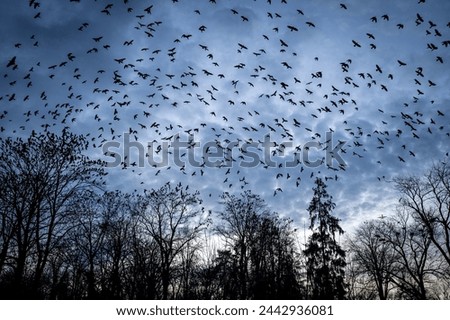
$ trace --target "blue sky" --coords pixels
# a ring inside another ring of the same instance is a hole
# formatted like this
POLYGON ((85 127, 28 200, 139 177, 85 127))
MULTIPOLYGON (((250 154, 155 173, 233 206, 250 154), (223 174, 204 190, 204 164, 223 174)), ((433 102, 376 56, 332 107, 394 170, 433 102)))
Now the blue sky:
MULTIPOLYGON (((156 150, 165 143, 172 146, 176 135, 184 142, 192 132, 199 145, 194 154, 200 160, 205 146, 236 144, 231 167, 195 167, 188 163, 182 168, 173 163, 161 168, 150 167, 108 168, 111 188, 133 191, 158 187, 168 181, 181 182, 201 191, 205 206, 219 211, 218 196, 223 191, 235 193, 248 189, 262 196, 273 210, 292 217, 300 225, 307 217, 306 209, 311 198, 313 181, 316 176, 324 178, 337 205, 335 214, 341 218, 344 228, 349 230, 361 221, 394 212, 398 197, 390 181, 396 176, 421 173, 433 163, 448 158, 450 85, 448 66, 450 59, 450 1, 344 1, 294 1, 234 1, 230 0, 172 1, 41 1, 6 1, 0 3, 2 49, 1 53, 0 110, 3 115, 0 122, 2 136, 27 136, 33 130, 51 130, 57 132, 67 125, 75 132, 89 135, 91 146, 88 152, 92 157, 112 161, 101 148, 108 142, 119 142, 121 147, 111 150, 123 155, 124 133, 131 132, 131 139, 145 147, 151 142, 156 150), (311 168, 304 161, 288 169, 282 159, 291 159, 309 145, 311 161, 325 157, 326 134, 331 131, 333 145, 345 140, 339 154, 345 162, 344 167, 332 159, 331 169, 325 163, 311 168), (257 147, 249 150, 261 155, 261 143, 268 134, 275 147, 277 163, 275 168, 265 168, 263 164, 250 168, 243 167, 241 160, 248 159, 238 149, 244 145, 257 147), (6 67, 14 56, 15 63, 6 67)), ((130 163, 137 161, 137 148, 132 149, 130 163)), ((173 150, 169 148, 169 161, 173 158, 173 150)))

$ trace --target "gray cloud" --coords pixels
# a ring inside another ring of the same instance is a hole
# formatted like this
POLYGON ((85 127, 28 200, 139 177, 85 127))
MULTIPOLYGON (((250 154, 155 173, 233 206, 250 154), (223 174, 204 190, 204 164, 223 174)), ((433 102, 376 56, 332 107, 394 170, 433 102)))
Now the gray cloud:
POLYGON ((275 1, 270 5, 266 2, 218 1, 216 5, 206 1, 154 2, 150 13, 143 11, 153 3, 145 1, 114 2, 106 15, 104 3, 83 1, 79 2, 47 1, 36 9, 8 0, 1 3, 3 49, 1 53, 1 110, 8 113, 1 119, 2 135, 25 136, 33 130, 59 130, 66 125, 78 133, 88 134, 92 144, 91 155, 102 158, 100 146, 108 141, 122 141, 125 132, 143 144, 156 141, 156 146, 177 133, 195 132, 200 143, 234 141, 262 141, 268 133, 277 144, 290 141, 301 150, 308 141, 325 142, 326 132, 332 130, 335 140, 347 141, 344 147, 345 170, 336 171, 324 165, 312 169, 302 164, 294 168, 239 168, 235 163, 228 174, 226 168, 196 168, 188 165, 182 170, 172 164, 170 168, 110 168, 110 187, 133 190, 151 189, 168 181, 184 181, 193 189, 201 189, 207 206, 217 210, 217 195, 224 191, 238 192, 248 189, 262 195, 273 209, 302 223, 310 197, 313 178, 319 176, 326 178, 337 205, 337 213, 349 227, 368 217, 384 214, 395 204, 395 195, 388 181, 398 175, 419 172, 432 163, 448 155, 450 80, 445 70, 450 58, 449 49, 442 42, 450 40, 446 14, 450 9, 448 1, 429 1, 424 4, 386 1, 351 1, 346 3, 348 10, 340 9, 339 4, 326 1, 289 2, 285 5, 275 1), (5 67, 14 55, 17 60, 17 68, 5 67), (424 20, 416 25, 418 13, 424 20), (402 67, 397 60, 407 63, 402 67))

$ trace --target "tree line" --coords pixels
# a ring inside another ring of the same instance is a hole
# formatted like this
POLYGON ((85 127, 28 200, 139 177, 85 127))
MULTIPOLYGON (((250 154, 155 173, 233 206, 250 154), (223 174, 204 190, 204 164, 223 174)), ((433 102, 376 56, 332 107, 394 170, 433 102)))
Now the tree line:
POLYGON ((33 132, 27 139, 0 138, 0 298, 5 299, 423 299, 450 298, 450 167, 445 163, 434 166, 425 177, 408 177, 396 179, 395 184, 401 195, 398 212, 363 223, 351 234, 345 235, 338 218, 332 215, 335 205, 321 178, 316 179, 309 207, 309 236, 305 244, 299 240, 299 232, 293 220, 272 211, 260 196, 248 191, 237 194, 223 193, 218 200, 220 211, 212 212, 204 207, 200 193, 181 183, 169 183, 142 193, 129 193, 118 190, 106 192, 104 164, 83 155, 89 145, 86 137, 63 130, 61 134, 33 132))

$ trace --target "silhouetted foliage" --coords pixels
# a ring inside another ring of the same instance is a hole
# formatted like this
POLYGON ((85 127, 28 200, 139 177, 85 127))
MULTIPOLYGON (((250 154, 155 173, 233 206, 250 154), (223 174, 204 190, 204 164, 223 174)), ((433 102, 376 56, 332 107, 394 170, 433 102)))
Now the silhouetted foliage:
POLYGON ((339 225, 339 220, 330 213, 335 207, 331 196, 327 193, 325 183, 318 177, 315 182, 314 194, 309 206, 308 210, 310 217, 310 224, 309 228, 312 232, 304 251, 306 258, 306 265, 309 290, 308 289, 309 298, 314 299, 344 299, 346 292, 346 287, 344 279, 346 262, 345 259, 345 253, 336 239, 336 235, 340 235, 344 233, 343 229, 339 225))

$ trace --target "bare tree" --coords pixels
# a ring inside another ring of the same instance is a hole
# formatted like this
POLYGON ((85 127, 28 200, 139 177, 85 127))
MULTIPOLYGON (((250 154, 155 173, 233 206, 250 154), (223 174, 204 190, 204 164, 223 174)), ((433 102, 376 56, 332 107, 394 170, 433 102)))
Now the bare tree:
POLYGON ((133 226, 132 211, 135 200, 133 195, 117 191, 98 194, 91 191, 85 191, 73 205, 71 209, 77 212, 77 217, 70 237, 76 254, 80 256, 79 261, 84 261, 84 265, 79 265, 87 280, 87 298, 93 298, 98 297, 114 299, 126 296, 124 289, 124 276, 127 266, 126 261, 130 251, 130 240, 133 226))
MULTIPOLYGON (((255 240, 255 236, 257 233, 259 216, 267 216, 269 212, 263 200, 258 195, 252 194, 249 190, 240 195, 240 197, 225 192, 221 197, 222 199, 221 203, 224 207, 223 211, 219 212, 219 217, 220 221, 216 228, 217 232, 222 236, 229 250, 234 251, 238 261, 237 270, 238 268, 238 298, 243 299, 248 299, 249 274, 250 258, 250 250, 255 240)), ((233 254, 231 251, 229 254, 233 254)))
POLYGON ((422 225, 424 232, 426 232, 432 244, 435 246, 450 267, 450 165, 446 162, 442 162, 433 166, 429 172, 422 178, 413 176, 395 179, 396 186, 402 195, 400 202, 403 206, 409 210, 414 220, 422 225))
POLYGON ((363 288, 359 287, 359 292, 365 292, 373 286, 376 290, 379 299, 386 299, 392 297, 407 299, 419 299, 440 298, 444 296, 440 291, 439 287, 448 280, 448 267, 437 249, 433 247, 429 236, 422 225, 413 220, 409 212, 402 207, 392 216, 377 220, 366 221, 359 226, 352 237, 347 240, 347 246, 352 266, 353 278, 348 281, 352 284, 361 283, 363 288))
POLYGON ((105 262, 102 269, 103 297, 110 299, 126 298, 128 295, 125 284, 125 276, 128 266, 128 261, 131 251, 131 241, 129 240, 132 236, 133 230, 135 223, 133 213, 138 200, 134 194, 125 193, 118 191, 107 192, 102 195, 103 220, 103 226, 106 230, 105 247, 105 262))
POLYGON ((179 254, 179 262, 175 271, 176 275, 175 277, 178 278, 177 284, 171 287, 176 287, 174 297, 176 299, 195 299, 197 295, 198 286, 197 279, 197 274, 199 265, 201 245, 199 241, 193 241, 187 244, 179 254))
POLYGON ((100 297, 101 290, 99 282, 100 274, 100 266, 103 264, 105 244, 107 233, 107 227, 108 223, 104 218, 101 197, 90 190, 82 194, 73 205, 72 210, 78 213, 73 229, 69 235, 72 240, 71 246, 77 258, 77 265, 73 266, 74 270, 81 273, 86 284, 82 298, 94 299, 100 297))
POLYGON ((131 234, 128 239, 130 252, 127 256, 127 268, 124 274, 123 284, 127 293, 127 298, 132 299, 157 299, 160 295, 161 290, 160 261, 159 249, 157 244, 152 238, 142 234, 139 222, 135 220, 131 229, 131 234))
POLYGON ((280 218, 277 213, 270 212, 262 199, 258 196, 248 191, 237 196, 226 193, 222 194, 222 202, 224 209, 219 215, 220 220, 216 230, 225 242, 225 250, 220 251, 217 261, 217 266, 221 276, 227 282, 221 284, 224 298, 245 299, 298 299, 301 295, 301 287, 298 280, 299 266, 293 230, 290 219, 280 218))
POLYGON ((391 277, 395 262, 398 258, 396 253, 392 250, 392 246, 380 234, 380 226, 383 222, 379 220, 371 220, 364 222, 357 228, 352 236, 347 239, 347 246, 352 264, 354 267, 354 277, 363 282, 363 286, 362 290, 366 290, 373 286, 380 300, 384 300, 388 298, 389 293, 392 288, 392 279, 391 277), (369 281, 365 281, 368 277, 369 281))
POLYGON ((347 299, 352 300, 372 300, 378 298, 378 293, 374 283, 370 275, 362 270, 359 265, 355 260, 353 251, 347 250, 347 259, 348 257, 346 268, 346 281, 348 285, 347 299))
POLYGON ((169 182, 157 190, 153 189, 145 194, 143 198, 142 208, 140 214, 141 227, 156 243, 159 249, 162 287, 162 299, 169 299, 169 287, 173 278, 173 266, 185 248, 193 243, 208 224, 209 222, 209 214, 204 212, 204 209, 200 207, 201 202, 198 191, 192 193, 188 192, 188 187, 184 187, 180 184, 174 187, 169 182))
POLYGON ((196 299, 213 299, 221 297, 220 290, 221 287, 218 282, 217 271, 217 267, 216 263, 219 255, 218 250, 219 246, 218 239, 210 229, 207 229, 203 234, 201 241, 201 248, 198 257, 199 261, 196 273, 196 299))
MULTIPOLYGON (((14 140, 10 138, 0 140, 0 174, 2 185, 0 193, 1 221, 2 239, 0 257, 0 274, 12 273, 12 293, 26 287, 27 292, 37 294, 41 288, 43 275, 50 255, 59 241, 64 237, 67 231, 66 224, 72 219, 68 207, 71 199, 80 191, 102 183, 101 179, 104 174, 101 163, 92 161, 81 154, 87 147, 87 141, 82 137, 63 130, 60 136, 49 132, 38 135, 34 133, 25 141, 19 138, 14 140)), ((19 296, 25 292, 18 292, 19 296)))
POLYGON ((388 218, 380 224, 377 232, 383 240, 389 244, 390 249, 394 252, 397 257, 390 272, 392 281, 396 286, 398 296, 403 298, 414 299, 427 299, 437 279, 441 278, 444 274, 441 261, 443 261, 438 252, 432 245, 431 239, 421 223, 413 220, 409 212, 400 208, 392 218, 388 218))

